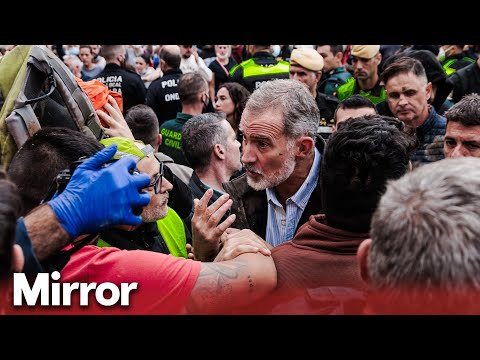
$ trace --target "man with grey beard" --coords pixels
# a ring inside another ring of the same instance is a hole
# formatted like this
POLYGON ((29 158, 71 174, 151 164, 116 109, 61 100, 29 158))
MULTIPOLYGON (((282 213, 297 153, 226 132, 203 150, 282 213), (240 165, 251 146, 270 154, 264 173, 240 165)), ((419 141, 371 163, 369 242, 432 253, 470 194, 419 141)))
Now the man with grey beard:
MULTIPOLYGON (((316 148, 316 134, 318 125, 319 111, 314 99, 303 84, 295 80, 277 79, 266 83, 252 93, 243 112, 240 124, 240 130, 243 135, 243 153, 241 159, 246 172, 240 176, 222 185, 233 201, 230 213, 235 214, 235 220, 231 226, 238 229, 250 229, 272 246, 275 246, 292 239, 296 231, 311 215, 320 213, 322 209, 320 189, 318 183, 321 155, 320 151, 316 148)), ((220 249, 203 249, 219 242, 213 240, 213 236, 220 236, 223 228, 222 224, 214 229, 203 226, 196 226, 192 219, 192 228, 196 260, 206 261, 220 249)), ((219 219, 213 219, 210 223, 217 225, 219 219)))

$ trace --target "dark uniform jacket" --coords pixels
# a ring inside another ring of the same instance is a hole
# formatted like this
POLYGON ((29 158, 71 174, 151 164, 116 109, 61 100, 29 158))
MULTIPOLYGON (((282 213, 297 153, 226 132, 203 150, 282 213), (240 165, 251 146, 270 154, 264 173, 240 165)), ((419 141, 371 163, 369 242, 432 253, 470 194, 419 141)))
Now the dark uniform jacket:
POLYGON ((452 99, 454 103, 456 103, 461 100, 463 96, 468 94, 475 93, 480 93, 480 69, 477 63, 473 63, 455 72, 455 73, 447 80, 453 84, 453 94, 452 99))
POLYGON ((320 113, 320 119, 319 126, 334 126, 334 117, 335 111, 337 107, 340 102, 336 97, 324 94, 317 90, 317 95, 315 100, 319 109, 320 113))
POLYGON ((145 103, 153 109, 159 120, 159 126, 161 126, 164 121, 172 119, 176 117, 177 112, 181 112, 182 107, 177 90, 179 79, 182 74, 180 68, 175 70, 167 70, 162 77, 152 82, 148 89, 145 103))
POLYGON ((109 90, 117 92, 121 94, 123 99, 123 113, 125 114, 130 107, 140 104, 144 104, 147 90, 146 89, 144 83, 139 75, 135 73, 123 68, 118 65, 113 63, 108 63, 105 67, 103 71, 95 78, 107 86, 109 90))
POLYGON ((320 82, 318 86, 318 90, 323 93, 328 95, 337 96, 337 88, 344 84, 353 76, 346 70, 345 70, 344 66, 342 66, 328 73, 323 73, 320 82))
POLYGON ((457 71, 471 64, 471 63, 475 63, 475 60, 465 56, 464 52, 454 55, 451 56, 447 58, 442 62, 442 66, 447 76, 451 76, 452 75, 457 71))
POLYGON ((162 143, 160 147, 160 151, 166 155, 172 158, 176 164, 180 164, 182 165, 189 166, 188 162, 183 153, 182 148, 182 132, 184 124, 192 117, 192 115, 178 112, 175 119, 169 120, 163 123, 159 130, 162 137, 162 143))

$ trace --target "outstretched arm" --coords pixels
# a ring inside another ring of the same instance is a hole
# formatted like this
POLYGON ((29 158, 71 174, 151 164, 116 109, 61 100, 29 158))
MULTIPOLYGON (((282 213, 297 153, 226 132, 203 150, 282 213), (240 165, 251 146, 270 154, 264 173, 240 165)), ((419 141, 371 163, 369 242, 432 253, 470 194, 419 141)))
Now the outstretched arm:
POLYGON ((276 269, 273 259, 269 256, 265 256, 259 253, 245 253, 232 260, 223 262, 207 263, 202 263, 200 274, 192 291, 186 306, 187 312, 193 314, 227 314, 234 313, 236 308, 240 308, 253 303, 265 296, 276 287, 277 279, 276 269))
POLYGON ((269 244, 259 236, 249 229, 237 230, 239 229, 230 228, 225 231, 223 238, 224 239, 222 248, 214 260, 216 262, 230 260, 244 253, 255 253, 259 252, 268 257, 271 253, 273 246, 269 244))
POLYGON ((104 164, 113 158, 117 148, 115 145, 102 150, 78 166, 64 191, 53 199, 30 212, 23 220, 25 226, 20 224, 22 231, 18 232, 16 241, 28 248, 32 247, 38 260, 42 261, 54 252, 75 239, 78 235, 83 234, 93 233, 118 224, 139 225, 142 221, 141 216, 133 214, 133 208, 145 206, 151 200, 148 194, 139 191, 149 183, 149 177, 144 174, 130 174, 129 170, 135 166, 134 160, 123 158, 104 168, 104 164))

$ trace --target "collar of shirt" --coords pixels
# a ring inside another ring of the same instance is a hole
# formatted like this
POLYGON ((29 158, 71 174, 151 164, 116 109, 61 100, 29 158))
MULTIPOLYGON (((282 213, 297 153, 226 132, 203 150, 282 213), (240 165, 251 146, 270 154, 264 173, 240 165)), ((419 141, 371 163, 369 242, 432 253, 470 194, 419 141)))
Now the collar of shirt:
POLYGON ((202 181, 194 171, 192 174, 192 179, 197 185, 204 193, 209 189, 212 188, 213 192, 212 198, 211 199, 212 201, 216 201, 218 198, 224 194, 225 193, 212 187, 202 181))
MULTIPOLYGON (((292 196, 286 200, 286 202, 291 201, 298 207, 304 210, 307 204, 311 194, 317 185, 319 178, 320 165, 321 157, 320 153, 315 147, 314 157, 314 161, 309 173, 306 179, 302 185, 296 193, 292 196)), ((282 206, 279 202, 276 196, 274 188, 267 188, 266 192, 268 203, 277 206, 282 206)))

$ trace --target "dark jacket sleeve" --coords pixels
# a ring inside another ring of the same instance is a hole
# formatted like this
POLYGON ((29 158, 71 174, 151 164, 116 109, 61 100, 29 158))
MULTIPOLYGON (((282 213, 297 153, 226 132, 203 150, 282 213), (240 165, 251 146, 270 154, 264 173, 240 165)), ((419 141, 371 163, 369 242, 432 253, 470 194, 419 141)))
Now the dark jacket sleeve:
POLYGON ((168 205, 173 208, 182 219, 184 219, 188 217, 192 211, 193 207, 193 200, 191 191, 189 187, 178 177, 174 174, 168 166, 164 166, 164 175, 167 180, 173 184, 173 188, 170 192, 170 196, 169 198, 168 205))
POLYGON ((24 266, 22 271, 27 274, 32 275, 36 274, 40 272, 44 272, 44 270, 37 259, 32 247, 32 244, 25 226, 23 217, 21 217, 17 220, 16 231, 15 244, 19 244, 22 249, 24 256, 25 261, 24 266))

